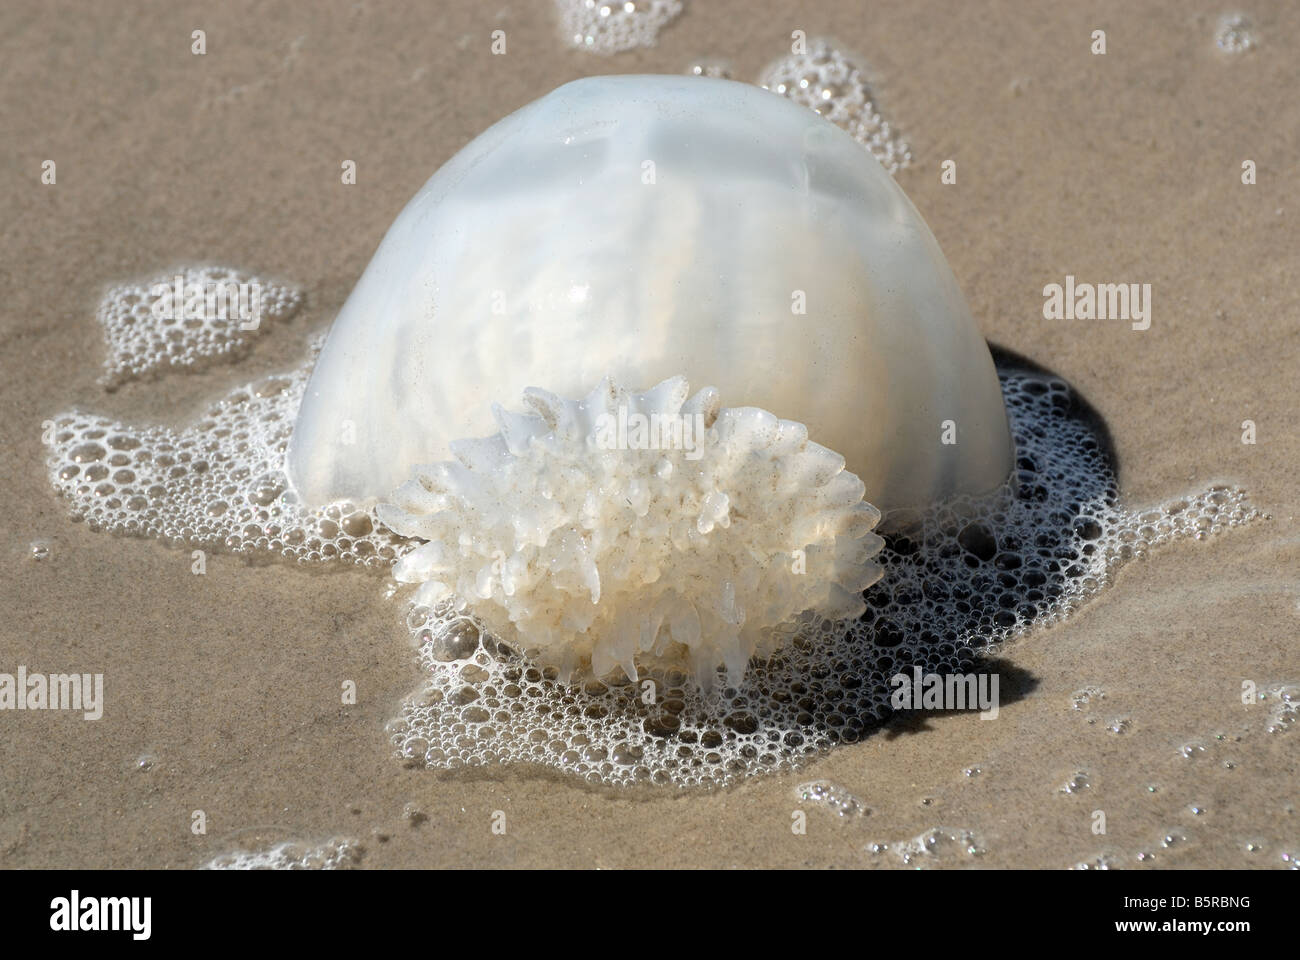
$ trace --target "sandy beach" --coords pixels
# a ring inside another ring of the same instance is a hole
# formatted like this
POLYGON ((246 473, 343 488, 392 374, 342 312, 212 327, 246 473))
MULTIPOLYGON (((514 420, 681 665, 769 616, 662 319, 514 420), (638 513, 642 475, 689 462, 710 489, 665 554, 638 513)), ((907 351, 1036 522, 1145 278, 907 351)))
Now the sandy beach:
POLYGON ((1204 2, 733 2, 689 0, 651 46, 602 57, 565 45, 552 4, 542 2, 89 4, 13 1, 0 10, 0 166, 6 175, 0 245, 0 444, 7 533, 0 557, 0 669, 104 674, 103 719, 65 712, 0 712, 0 867, 195 868, 224 855, 292 842, 307 850, 343 840, 341 865, 363 867, 903 867, 905 843, 935 830, 936 849, 911 867, 1284 868, 1300 858, 1300 732, 1275 698, 1243 704, 1243 681, 1265 690, 1300 684, 1300 433, 1300 208, 1300 8, 1278 1, 1244 5, 1255 47, 1227 54, 1214 41, 1223 6, 1204 2), (257 563, 215 552, 197 577, 188 548, 95 532, 72 520, 47 478, 41 423, 74 407, 133 423, 186 424, 234 386, 303 364, 310 337, 327 329, 396 214, 438 167, 490 124, 567 80, 608 73, 682 73, 706 57, 725 61, 734 79, 749 80, 788 50, 792 30, 827 39, 867 70, 882 113, 910 144, 913 162, 895 176, 935 234, 986 338, 1065 379, 1102 416, 1114 442, 1122 503, 1137 509, 1232 484, 1268 516, 1201 541, 1180 540, 1122 567, 1111 586, 1062 623, 1039 629, 999 653, 1003 705, 994 723, 968 712, 905 719, 803 767, 716 790, 606 789, 541 769, 501 766, 439 773, 395 759, 384 728, 421 679, 398 605, 383 598, 383 578, 360 570, 257 563), (191 263, 221 263, 289 281, 305 292, 304 308, 266 331, 240 360, 103 389, 104 343, 94 312, 106 288, 191 263), (1045 320, 1042 288, 1065 279, 1151 284, 1150 329, 1121 320, 1045 320), (799 793, 812 780, 854 797, 862 813, 845 817, 799 793), (191 54, 193 30, 206 31, 206 54, 191 54), (345 160, 356 161, 356 184, 339 182, 345 160), (1106 54, 1091 53, 1093 30, 1105 30, 1106 54), (506 54, 491 54, 493 30, 507 35, 506 54), (342 682, 355 682, 356 704, 340 703, 342 682), (941 183, 943 161, 955 160, 956 184, 941 183), (795 810, 807 811, 807 833, 791 832, 795 810), (57 163, 56 183, 41 182, 46 160, 57 163))

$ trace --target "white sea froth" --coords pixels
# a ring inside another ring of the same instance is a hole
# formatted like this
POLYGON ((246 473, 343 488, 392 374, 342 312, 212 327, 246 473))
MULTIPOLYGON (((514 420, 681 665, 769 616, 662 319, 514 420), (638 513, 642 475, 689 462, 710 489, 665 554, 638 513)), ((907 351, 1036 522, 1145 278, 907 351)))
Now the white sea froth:
MULTIPOLYGON (((409 610, 407 623, 427 679, 388 726, 394 753, 408 763, 446 770, 506 761, 539 764, 602 784, 656 783, 681 787, 724 784, 773 770, 793 769, 836 744, 860 740, 891 714, 889 677, 917 666, 928 672, 973 672, 996 646, 1063 617, 1105 586, 1122 562, 1177 538, 1199 538, 1260 516, 1239 489, 1217 487, 1143 511, 1121 507, 1102 433, 1063 380, 1006 366, 999 372, 1018 452, 1014 482, 990 500, 948 502, 919 517, 907 533, 891 535, 878 558, 886 575, 866 593, 867 613, 851 623, 806 619, 773 658, 751 664, 739 689, 727 687, 723 676, 707 696, 684 674, 645 675, 636 683, 561 683, 556 672, 531 663, 450 604, 409 610)), ((77 517, 96 529, 158 538, 186 547, 230 550, 251 557, 311 563, 349 562, 384 570, 415 545, 385 530, 371 513, 339 505, 308 512, 296 503, 285 479, 285 446, 310 369, 303 368, 236 389, 189 428, 137 427, 78 411, 58 416, 49 448, 49 477, 77 517)))

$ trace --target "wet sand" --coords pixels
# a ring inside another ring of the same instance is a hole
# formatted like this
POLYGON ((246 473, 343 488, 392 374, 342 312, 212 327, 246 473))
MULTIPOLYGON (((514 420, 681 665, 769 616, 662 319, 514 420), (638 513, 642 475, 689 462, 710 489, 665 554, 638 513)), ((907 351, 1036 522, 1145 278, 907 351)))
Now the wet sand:
POLYGON ((7 534, 0 560, 0 670, 104 672, 107 703, 102 721, 58 712, 0 712, 0 867, 194 867, 234 849, 355 837, 361 866, 902 866, 894 852, 868 851, 937 828, 974 831, 981 854, 938 853, 935 865, 1063 867, 1105 856, 1115 866, 1276 867, 1300 851, 1298 732, 1267 733, 1272 706, 1241 703, 1241 685, 1300 682, 1299 439, 1300 279, 1294 186, 1300 171, 1300 13, 1283 3, 1249 5, 1258 49, 1226 57, 1212 43, 1219 6, 1166 0, 1146 4, 873 3, 869 16, 838 3, 690 3, 652 47, 602 59, 563 48, 548 3, 185 5, 8 3, 0 14, 0 161, 7 176, 0 262, 0 442, 7 534), (910 141, 915 162, 897 177, 936 234, 986 336, 1066 378, 1104 417, 1116 444, 1124 502, 1150 505, 1224 482, 1242 486, 1270 517, 1203 542, 1176 542, 1122 568, 1113 586, 1061 625, 1038 630, 1003 653, 1003 707, 996 722, 963 713, 902 722, 801 769, 709 793, 611 792, 541 771, 502 767, 442 775, 392 759, 382 726, 420 679, 399 614, 374 575, 259 565, 216 554, 195 577, 188 550, 101 534, 72 523, 45 479, 41 421, 75 406, 134 422, 184 423, 232 386, 301 363, 308 335, 327 326, 399 209, 439 165, 490 123, 569 78, 612 72, 680 72, 700 56, 724 57, 743 80, 786 51, 793 29, 826 37, 871 65, 882 112, 910 141), (187 262, 217 262, 287 278, 307 291, 307 308, 261 337, 243 361, 103 392, 96 304, 107 286, 187 262), (1153 285, 1151 329, 1116 321, 1044 321, 1042 287, 1065 278, 1153 285), (860 798, 871 813, 847 820, 797 799, 797 784, 827 779, 860 798), (1090 685, 1106 695, 1077 711, 1071 696, 1090 685), (507 31, 507 55, 489 54, 492 30, 507 31), (340 162, 356 160, 357 184, 339 184, 340 162), (191 31, 207 31, 207 55, 190 54, 191 31), (940 184, 942 160, 957 161, 958 184, 940 184), (1107 54, 1089 53, 1092 30, 1106 30, 1107 54), (807 835, 791 833, 794 809, 808 810, 807 835), (358 704, 340 704, 342 681, 356 681, 358 704), (1244 159, 1257 162, 1258 184, 1240 183, 1244 159), (57 184, 40 183, 44 160, 57 161, 57 184), (1083 770, 1089 786, 1070 794, 1059 789, 1083 770), (1256 423, 1258 443, 1241 443, 1245 419, 1256 423), (207 833, 191 832, 193 810, 207 814, 207 833), (49 558, 31 559, 35 539, 49 540, 49 558), (1105 811, 1107 834, 1092 833, 1095 810, 1105 811), (505 811, 506 834, 493 834, 493 811, 505 811))

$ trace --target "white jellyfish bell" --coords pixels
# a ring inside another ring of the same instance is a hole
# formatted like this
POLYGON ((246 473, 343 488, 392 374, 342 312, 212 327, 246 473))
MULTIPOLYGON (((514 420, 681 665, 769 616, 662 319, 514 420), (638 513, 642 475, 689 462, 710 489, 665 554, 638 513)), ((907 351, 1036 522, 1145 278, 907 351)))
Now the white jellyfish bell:
POLYGON ((736 680, 751 656, 772 653, 800 613, 855 617, 874 579, 880 514, 998 488, 1010 475, 1014 451, 991 357, 931 232, 891 176, 847 134, 807 109, 752 85, 692 76, 595 77, 567 84, 495 124, 446 163, 402 210, 335 321, 312 375, 289 446, 290 479, 304 503, 378 503, 379 518, 399 534, 425 541, 398 562, 397 579, 421 583, 418 603, 456 597, 491 627, 562 668, 637 674, 637 664, 688 663, 704 683, 719 664, 736 680))

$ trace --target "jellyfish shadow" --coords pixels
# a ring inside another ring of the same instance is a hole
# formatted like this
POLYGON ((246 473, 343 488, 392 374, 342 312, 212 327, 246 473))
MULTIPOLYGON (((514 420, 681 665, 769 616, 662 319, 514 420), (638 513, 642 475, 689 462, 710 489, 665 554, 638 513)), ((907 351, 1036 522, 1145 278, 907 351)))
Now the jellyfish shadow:
POLYGON ((1085 426, 1098 445, 1100 456, 1116 479, 1120 473, 1120 462, 1110 429, 1104 419, 1094 406, 1060 375, 1026 356, 999 344, 988 342, 989 350, 1000 378, 1017 374, 1030 375, 1059 381, 1069 387, 1068 404, 1065 408, 1065 417, 1085 426))
POLYGON ((964 711, 944 698, 936 708, 909 705, 903 693, 918 676, 969 678, 997 674, 997 702, 1004 706, 1031 693, 1038 679, 997 656, 1004 643, 1063 616, 1071 607, 1079 579, 1097 571, 1100 528, 1096 514, 1116 504, 1118 463, 1110 431, 1094 407, 1058 375, 1011 350, 991 345, 1015 442, 1016 460, 1010 485, 993 501, 972 499, 944 505, 883 533, 882 579, 863 594, 868 609, 856 622, 803 627, 771 660, 754 662, 740 688, 723 689, 719 697, 693 702, 687 689, 670 689, 657 706, 642 709, 644 730, 686 743, 726 754, 728 740, 756 759, 779 732, 781 749, 811 756, 841 743, 852 743, 888 727, 890 737, 927 729, 930 718, 964 711))

